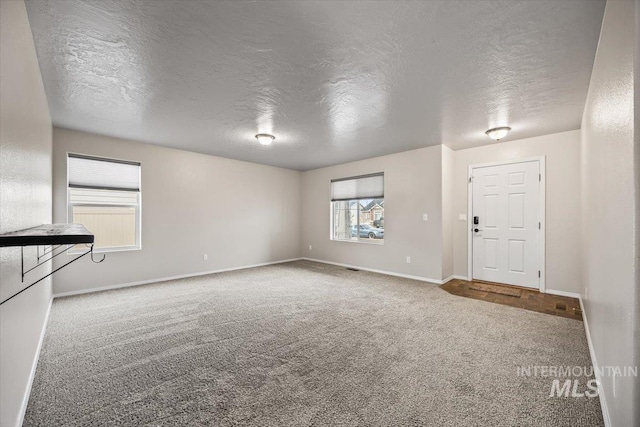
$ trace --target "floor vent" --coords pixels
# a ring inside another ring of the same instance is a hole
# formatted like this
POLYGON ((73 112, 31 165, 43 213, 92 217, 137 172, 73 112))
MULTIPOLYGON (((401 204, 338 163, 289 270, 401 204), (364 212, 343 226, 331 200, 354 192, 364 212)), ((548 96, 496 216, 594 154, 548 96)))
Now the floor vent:
POLYGON ((354 268, 348 267, 345 269, 352 271, 359 271, 361 270, 354 268))
POLYGON ((555 308, 558 310, 562 310, 566 311, 567 309, 567 305, 564 303, 556 303, 555 308))

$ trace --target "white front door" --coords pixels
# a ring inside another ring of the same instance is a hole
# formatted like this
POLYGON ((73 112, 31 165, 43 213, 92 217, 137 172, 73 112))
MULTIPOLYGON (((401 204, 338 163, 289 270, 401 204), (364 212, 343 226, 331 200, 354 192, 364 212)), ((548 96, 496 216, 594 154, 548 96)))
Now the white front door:
POLYGON ((472 168, 471 174, 472 198, 472 275, 474 279, 534 288, 539 288, 541 249, 540 200, 540 162, 536 161, 472 168))

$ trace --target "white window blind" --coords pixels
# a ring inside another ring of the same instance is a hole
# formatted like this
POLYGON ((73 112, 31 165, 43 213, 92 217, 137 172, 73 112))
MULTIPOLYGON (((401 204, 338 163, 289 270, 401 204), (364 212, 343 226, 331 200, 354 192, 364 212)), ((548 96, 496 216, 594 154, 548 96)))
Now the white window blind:
POLYGON ((384 198, 384 173, 377 173, 368 175, 346 178, 331 180, 331 200, 334 201, 361 199, 384 198))
POLYGON ((68 171, 69 187, 76 188, 86 188, 115 190, 140 191, 140 163, 104 159, 92 158, 92 157, 69 154, 68 163, 68 171))
POLYGON ((69 202, 74 205, 107 205, 114 206, 127 205, 125 206, 137 205, 139 193, 131 191, 121 191, 80 188, 69 188, 69 202))

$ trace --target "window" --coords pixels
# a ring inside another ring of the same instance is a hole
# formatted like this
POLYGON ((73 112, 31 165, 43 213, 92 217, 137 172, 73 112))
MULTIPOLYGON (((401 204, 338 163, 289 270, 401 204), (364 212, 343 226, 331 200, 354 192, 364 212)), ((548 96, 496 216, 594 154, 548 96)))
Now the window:
POLYGON ((331 185, 331 236, 332 240, 349 241, 361 241, 380 243, 384 243, 384 173, 378 173, 369 175, 332 180, 331 185))
POLYGON ((69 154, 68 159, 68 222, 82 224, 95 235, 94 249, 102 252, 141 249, 141 219, 140 163, 69 154))

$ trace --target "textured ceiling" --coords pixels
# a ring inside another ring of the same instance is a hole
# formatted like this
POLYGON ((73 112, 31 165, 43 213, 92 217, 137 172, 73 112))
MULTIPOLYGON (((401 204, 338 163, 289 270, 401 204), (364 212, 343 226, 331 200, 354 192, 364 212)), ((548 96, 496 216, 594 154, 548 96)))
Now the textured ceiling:
POLYGON ((54 125, 226 157, 303 170, 438 144, 458 149, 492 143, 483 133, 490 127, 509 125, 514 129, 505 141, 579 128, 604 10, 604 1, 500 1, 356 2, 300 1, 296 2, 118 1, 27 0, 27 7, 54 125), (259 146, 253 136, 260 132, 273 133, 277 140, 269 147, 259 146))

